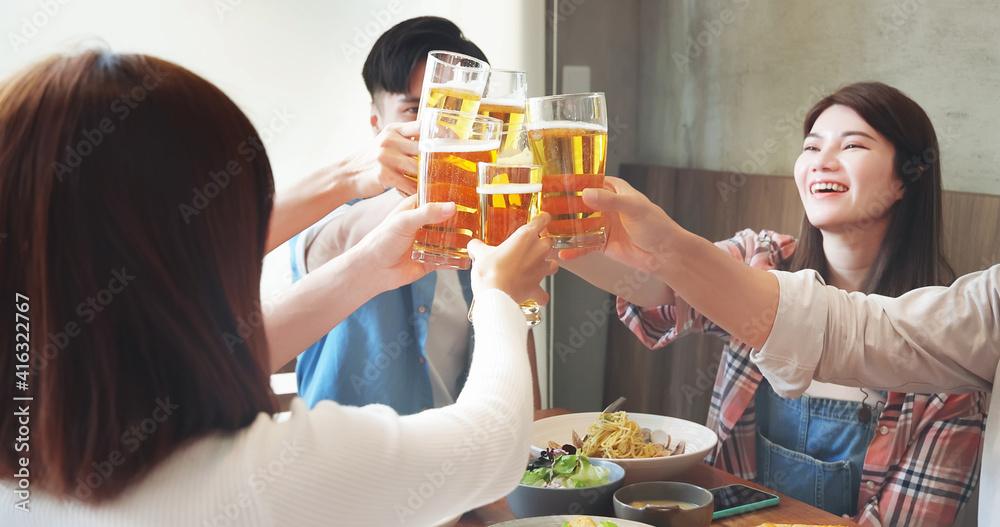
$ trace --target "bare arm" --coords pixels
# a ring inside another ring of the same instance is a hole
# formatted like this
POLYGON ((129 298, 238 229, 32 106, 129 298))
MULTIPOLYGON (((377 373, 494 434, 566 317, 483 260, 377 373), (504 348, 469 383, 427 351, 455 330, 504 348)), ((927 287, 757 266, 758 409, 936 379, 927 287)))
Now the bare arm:
POLYGON ((752 357, 780 394, 792 397, 802 393, 813 377, 835 383, 916 392, 991 390, 998 363, 1000 335, 1000 267, 963 277, 950 287, 920 288, 897 298, 849 293, 822 284, 814 271, 772 273, 754 269, 718 250, 713 244, 680 228, 658 207, 622 180, 606 177, 607 189, 586 189, 583 198, 589 207, 605 212, 611 234, 604 253, 620 261, 644 263, 645 268, 672 286, 677 294, 724 329, 757 350, 752 357))
POLYGON ((331 220, 322 227, 305 250, 306 271, 310 272, 344 253, 359 242, 385 219, 389 214, 404 199, 396 192, 385 192, 380 195, 362 201, 346 208, 346 212, 331 220))
POLYGON ((636 269, 609 257, 600 252, 594 252, 574 259, 559 261, 560 266, 582 278, 592 285, 620 297, 633 304, 643 307, 653 307, 675 304, 674 291, 659 278, 642 269, 636 269))
MULTIPOLYGON (((307 348, 364 303, 379 293, 410 283, 433 270, 433 266, 414 261, 410 256, 413 240, 418 229, 425 224, 440 223, 455 214, 454 203, 432 203, 416 209, 410 209, 416 202, 416 197, 409 197, 382 224, 342 256, 328 262, 293 284, 278 307, 269 314, 265 313, 265 325, 270 353, 272 370, 276 370, 307 348)), ((548 251, 548 242, 538 236, 549 220, 549 216, 543 213, 524 226, 499 247, 489 247, 476 240, 470 241, 469 250, 474 262, 472 278, 473 291, 498 288, 520 303, 530 298, 544 305, 549 296, 538 286, 542 278, 555 272, 557 264, 544 258, 548 251)))
POLYGON ((379 293, 410 283, 431 271, 432 267, 410 259, 410 251, 416 231, 425 224, 442 222, 455 213, 453 203, 432 203, 418 209, 409 210, 415 203, 415 199, 408 199, 370 236, 340 257, 332 260, 296 282, 288 289, 279 305, 269 314, 265 312, 265 325, 273 370, 277 370, 325 334, 365 302, 379 293))
POLYGON ((265 250, 270 251, 322 218, 332 210, 354 199, 376 196, 387 188, 395 187, 410 194, 416 191, 416 183, 402 174, 417 172, 417 143, 411 139, 419 134, 419 122, 390 124, 364 148, 348 157, 318 170, 307 178, 275 193, 274 204, 265 250))
MULTIPOLYGON (((586 189, 582 197, 588 206, 603 211, 607 226, 608 241, 604 249, 605 256, 633 268, 650 273, 672 289, 674 295, 683 298, 708 318, 734 336, 756 348, 762 346, 769 335, 778 303, 778 283, 771 274, 748 266, 706 240, 686 231, 678 225, 660 208, 621 179, 606 177, 606 189, 586 189), (740 302, 732 302, 734 294, 740 298, 740 302)), ((563 251, 560 256, 574 257, 573 252, 563 251)), ((652 294, 667 296, 662 290, 652 294)))

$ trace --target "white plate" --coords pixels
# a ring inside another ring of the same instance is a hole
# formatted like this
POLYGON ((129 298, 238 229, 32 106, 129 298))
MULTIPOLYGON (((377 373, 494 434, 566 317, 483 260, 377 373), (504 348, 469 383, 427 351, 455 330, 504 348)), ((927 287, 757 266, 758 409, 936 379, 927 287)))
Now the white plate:
MULTIPOLYGON (((508 521, 495 524, 494 527, 560 527, 564 522, 572 520, 580 516, 576 515, 567 515, 563 516, 545 516, 508 521)), ((606 521, 614 523, 618 527, 652 527, 648 524, 626 519, 596 516, 589 516, 594 522, 599 524, 600 521, 606 521)))
MULTIPOLYGON (((685 453, 666 457, 642 459, 612 459, 626 470, 624 485, 647 481, 662 481, 683 472, 702 460, 710 453, 717 443, 717 436, 713 431, 702 425, 681 419, 658 415, 628 412, 628 417, 633 420, 641 427, 653 430, 663 430, 670 434, 672 443, 682 439, 686 444, 685 453)), ((601 412, 589 412, 560 415, 535 421, 533 427, 531 454, 537 456, 551 440, 559 444, 571 443, 572 431, 576 431, 582 439, 588 429, 597 419, 601 412)))

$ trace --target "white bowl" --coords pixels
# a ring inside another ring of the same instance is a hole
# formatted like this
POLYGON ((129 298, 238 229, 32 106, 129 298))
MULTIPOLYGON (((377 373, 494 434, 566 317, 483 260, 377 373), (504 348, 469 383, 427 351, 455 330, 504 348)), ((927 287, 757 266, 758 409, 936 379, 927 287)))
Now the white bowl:
MULTIPOLYGON (((625 469, 624 485, 648 481, 663 481, 683 472, 705 458, 715 446, 718 439, 716 434, 705 426, 681 419, 664 416, 629 412, 628 417, 637 423, 640 427, 664 431, 670 435, 672 445, 680 439, 686 443, 685 453, 666 457, 639 459, 614 459, 613 461, 625 469)), ((601 412, 589 412, 560 415, 534 421, 531 452, 537 457, 550 440, 561 445, 571 443, 572 431, 576 431, 581 438, 585 436, 588 428, 596 421, 601 412)))
MULTIPOLYGON (((543 516, 502 522, 494 525, 494 527, 560 527, 565 522, 570 521, 580 516, 588 516, 588 515, 561 515, 563 516, 543 516)), ((652 527, 648 524, 632 520, 589 515, 589 517, 596 523, 603 521, 611 522, 620 527, 652 527)))

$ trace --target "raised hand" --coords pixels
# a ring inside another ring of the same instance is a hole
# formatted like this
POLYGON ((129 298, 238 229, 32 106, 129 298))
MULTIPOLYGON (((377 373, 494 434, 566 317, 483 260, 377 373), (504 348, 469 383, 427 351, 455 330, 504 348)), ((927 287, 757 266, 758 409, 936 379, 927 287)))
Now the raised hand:
POLYGON ((417 157, 418 153, 417 141, 412 139, 419 137, 419 122, 414 122, 388 124, 369 144, 343 161, 343 167, 358 197, 367 197, 376 195, 388 188, 396 187, 403 194, 410 195, 416 192, 416 182, 403 174, 417 175, 418 167, 417 157))
POLYGON ((541 305, 548 303, 548 295, 539 284, 544 277, 555 273, 558 267, 555 261, 546 258, 550 250, 550 241, 540 236, 550 220, 549 214, 542 213, 517 230, 503 243, 496 247, 489 246, 479 240, 473 239, 468 246, 469 254, 473 260, 472 273, 472 286, 475 293, 494 288, 504 291, 515 301, 522 303, 530 299, 541 305))
POLYGON ((416 208, 417 196, 410 196, 402 201, 386 218, 353 248, 348 252, 356 254, 367 268, 370 275, 379 281, 383 290, 390 290, 408 284, 434 270, 435 266, 422 263, 411 259, 412 246, 417 232, 424 225, 439 223, 448 220, 456 211, 455 203, 432 203, 416 208))
MULTIPOLYGON (((663 256, 672 236, 684 232, 662 209, 621 179, 613 177, 605 177, 605 189, 585 189, 582 196, 584 203, 595 210, 601 211, 605 221, 607 241, 602 250, 604 254, 633 268, 651 270, 661 265, 663 256)), ((576 258, 593 250, 570 249, 560 251, 559 256, 564 259, 576 258)))

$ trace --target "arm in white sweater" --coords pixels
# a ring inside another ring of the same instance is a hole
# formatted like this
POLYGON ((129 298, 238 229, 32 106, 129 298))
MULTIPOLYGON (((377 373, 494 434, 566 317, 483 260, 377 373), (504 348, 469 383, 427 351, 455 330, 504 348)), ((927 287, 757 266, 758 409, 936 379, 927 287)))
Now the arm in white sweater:
POLYGON ((474 315, 476 343, 468 381, 458 401, 453 405, 402 418, 385 406, 347 407, 324 401, 308 412, 300 399, 294 403, 292 419, 279 425, 262 415, 235 448, 244 449, 244 459, 252 466, 265 467, 284 456, 292 461, 284 465, 279 483, 260 494, 261 506, 287 525, 426 525, 502 498, 516 486, 526 466, 532 417, 531 383, 525 348, 527 330, 516 302, 496 289, 478 295, 474 315))

